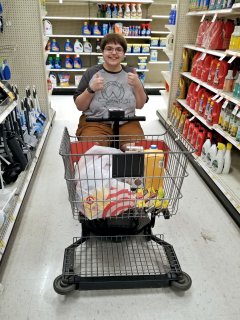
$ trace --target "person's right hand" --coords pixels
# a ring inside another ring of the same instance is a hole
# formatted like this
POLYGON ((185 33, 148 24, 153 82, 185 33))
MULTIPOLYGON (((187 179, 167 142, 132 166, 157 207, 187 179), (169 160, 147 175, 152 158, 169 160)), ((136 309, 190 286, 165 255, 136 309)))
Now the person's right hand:
POLYGON ((101 76, 99 72, 97 72, 95 76, 90 85, 91 89, 94 91, 98 91, 103 89, 104 87, 104 78, 101 76))

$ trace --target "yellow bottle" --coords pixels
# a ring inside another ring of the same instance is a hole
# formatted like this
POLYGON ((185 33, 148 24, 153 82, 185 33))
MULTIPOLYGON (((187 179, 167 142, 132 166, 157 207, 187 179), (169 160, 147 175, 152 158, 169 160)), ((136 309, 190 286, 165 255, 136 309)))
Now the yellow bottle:
POLYGON ((163 150, 159 150, 156 145, 151 145, 150 149, 148 149, 144 150, 145 155, 144 156, 144 169, 145 185, 145 189, 152 188, 156 191, 163 187, 164 175, 164 154, 163 150))

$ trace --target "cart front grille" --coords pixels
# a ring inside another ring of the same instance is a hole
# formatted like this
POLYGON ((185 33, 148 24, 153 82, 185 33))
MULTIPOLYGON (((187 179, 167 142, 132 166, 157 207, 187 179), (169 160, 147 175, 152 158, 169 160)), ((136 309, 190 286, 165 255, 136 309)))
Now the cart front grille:
POLYGON ((154 276, 165 275, 174 272, 181 272, 180 266, 172 246, 163 241, 163 236, 153 236, 149 242, 149 236, 138 235, 124 237, 120 236, 108 237, 92 237, 81 243, 82 239, 78 238, 74 238, 74 245, 66 249, 65 254, 63 270, 63 275, 69 276, 73 275, 85 278, 92 277, 102 277, 145 276, 154 276))

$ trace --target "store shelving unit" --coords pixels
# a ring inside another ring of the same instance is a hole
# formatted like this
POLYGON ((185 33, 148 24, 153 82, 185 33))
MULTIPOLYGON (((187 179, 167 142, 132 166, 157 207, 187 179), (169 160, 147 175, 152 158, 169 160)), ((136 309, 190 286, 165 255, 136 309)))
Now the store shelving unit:
MULTIPOLYGON (((240 52, 228 50, 224 51, 216 50, 208 50, 204 48, 200 48, 194 45, 196 38, 201 17, 208 16, 212 16, 214 19, 218 17, 240 17, 240 10, 229 9, 223 10, 216 10, 204 12, 188 12, 188 3, 178 2, 178 14, 176 30, 184 30, 184 32, 176 32, 175 38, 172 73, 171 84, 169 96, 169 110, 175 100, 179 79, 182 76, 190 80, 211 91, 220 97, 236 104, 240 105, 240 100, 235 98, 232 93, 217 89, 202 81, 192 76, 190 72, 183 72, 179 74, 182 58, 182 51, 184 47, 193 50, 213 55, 220 58, 225 58, 233 56, 240 57, 240 52)), ((230 173, 227 175, 217 175, 203 162, 201 158, 194 155, 190 158, 191 163, 232 217, 236 223, 240 226, 240 144, 236 139, 226 132, 218 125, 209 126, 205 119, 199 116, 196 111, 192 109, 187 105, 185 100, 178 100, 178 103, 186 109, 210 130, 218 132, 222 136, 228 141, 233 144, 234 148, 232 155, 233 160, 230 173)), ((160 110, 157 113, 161 122, 171 124, 169 119, 165 120, 160 110)))

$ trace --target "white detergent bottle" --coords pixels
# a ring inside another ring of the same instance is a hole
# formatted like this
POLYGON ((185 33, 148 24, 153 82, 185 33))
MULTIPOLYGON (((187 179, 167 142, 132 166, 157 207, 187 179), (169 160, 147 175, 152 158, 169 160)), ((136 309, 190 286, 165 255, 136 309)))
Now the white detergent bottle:
POLYGON ((130 4, 125 4, 125 7, 124 18, 129 19, 131 18, 130 4))
POLYGON ((137 15, 136 6, 137 5, 133 3, 131 9, 131 18, 136 19, 137 15))
POLYGON ((84 45, 83 43, 84 52, 89 53, 93 52, 92 51, 92 46, 90 42, 85 38, 83 39, 84 45))
POLYGON ((212 167, 212 163, 215 158, 217 154, 217 147, 215 142, 214 141, 212 145, 209 149, 206 156, 206 162, 207 166, 211 168, 212 167))
POLYGON ((218 143, 218 150, 217 154, 213 160, 212 163, 212 169, 215 173, 219 174, 222 173, 223 168, 224 164, 225 145, 221 143, 218 143))
POLYGON ((209 150, 211 146, 211 141, 209 137, 208 137, 202 147, 201 158, 203 161, 206 161, 206 157, 209 150))
POLYGON ((74 44, 74 52, 78 53, 82 53, 83 51, 83 46, 81 42, 77 39, 76 40, 74 44))
POLYGON ((142 19, 142 13, 141 4, 139 3, 137 4, 136 15, 137 19, 142 19))
POLYGON ((226 151, 224 157, 224 165, 222 173, 224 174, 228 174, 230 170, 231 162, 231 153, 232 145, 231 143, 227 143, 227 146, 226 151))

